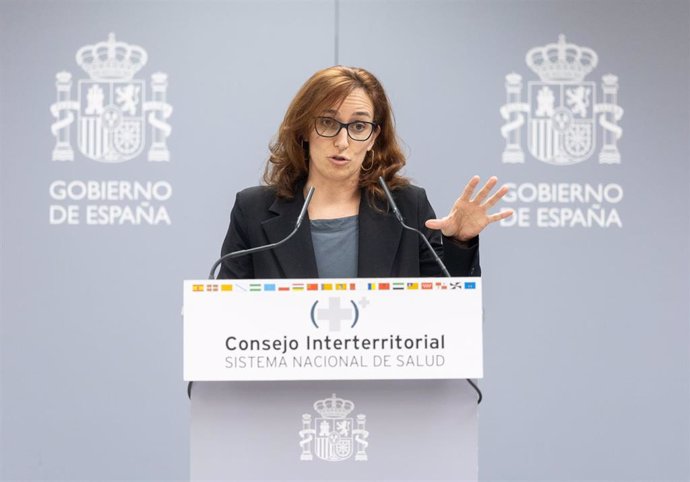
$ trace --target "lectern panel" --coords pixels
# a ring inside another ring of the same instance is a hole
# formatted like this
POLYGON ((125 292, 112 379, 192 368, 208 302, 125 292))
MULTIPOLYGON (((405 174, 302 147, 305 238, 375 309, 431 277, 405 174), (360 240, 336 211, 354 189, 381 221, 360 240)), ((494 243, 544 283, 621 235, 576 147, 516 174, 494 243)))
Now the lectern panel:
POLYGON ((184 290, 184 379, 192 381, 398 379, 458 379, 482 377, 482 303, 480 278, 396 278, 392 279, 322 279, 185 281, 184 290))
POLYGON ((477 413, 476 394, 464 380, 370 380, 362 381, 200 382, 194 384, 191 402, 191 480, 267 481, 272 480, 420 480, 477 480, 477 413))

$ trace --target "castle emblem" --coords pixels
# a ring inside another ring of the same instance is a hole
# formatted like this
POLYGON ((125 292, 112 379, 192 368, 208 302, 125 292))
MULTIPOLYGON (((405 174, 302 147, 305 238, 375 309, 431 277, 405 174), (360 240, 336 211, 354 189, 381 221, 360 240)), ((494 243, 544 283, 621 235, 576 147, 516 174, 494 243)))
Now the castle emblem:
POLYGON ((74 154, 71 138, 71 127, 75 120, 76 110, 77 145, 80 152, 86 157, 99 162, 112 163, 124 162, 137 156, 144 150, 146 143, 146 121, 150 125, 152 138, 147 155, 148 161, 169 161, 170 157, 166 142, 172 128, 167 122, 173 108, 166 102, 167 74, 158 72, 151 75, 151 97, 147 101, 145 81, 133 77, 147 63, 147 53, 143 48, 116 40, 111 32, 107 41, 85 46, 77 51, 76 62, 89 75, 88 79, 79 80, 77 87, 77 101, 72 100, 72 75, 68 72, 59 72, 56 76, 57 102, 51 106, 51 113, 57 119, 50 128, 57 141, 52 154, 52 161, 74 161, 74 154))
POLYGON ((601 128, 603 137, 598 157, 600 164, 619 164, 621 159, 617 144, 622 134, 622 129, 618 124, 624 111, 617 103, 618 77, 608 74, 603 76, 601 87, 604 102, 597 103, 597 83, 584 79, 598 65, 598 56, 592 49, 565 42, 565 35, 560 35, 558 43, 552 43, 529 50, 526 56, 526 63, 539 77, 540 81, 528 81, 528 103, 521 102, 522 78, 517 72, 506 75, 507 103, 499 110, 505 122, 500 131, 507 142, 502 157, 503 163, 523 163, 522 132, 527 113, 527 146, 532 156, 543 162, 554 165, 571 165, 587 160, 595 151, 597 143, 597 123, 601 128))
POLYGON ((315 419, 312 426, 312 415, 306 413, 302 417, 302 430, 298 433, 302 439, 300 443, 302 450, 300 458, 303 461, 312 461, 314 453, 320 459, 331 462, 347 460, 354 455, 355 461, 367 461, 366 449, 369 444, 366 440, 369 434, 365 429, 366 416, 361 414, 357 415, 356 420, 348 416, 354 409, 354 402, 337 398, 334 393, 331 397, 314 403, 313 408, 320 416, 315 419))

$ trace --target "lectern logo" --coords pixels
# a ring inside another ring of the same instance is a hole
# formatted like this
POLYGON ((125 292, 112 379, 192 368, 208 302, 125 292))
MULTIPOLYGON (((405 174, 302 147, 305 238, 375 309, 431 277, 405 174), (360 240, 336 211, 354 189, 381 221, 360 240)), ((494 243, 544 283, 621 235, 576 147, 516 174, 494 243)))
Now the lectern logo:
MULTIPOLYGON (((355 327, 359 319, 359 309, 354 300, 349 300, 349 306, 346 300, 345 305, 341 304, 342 300, 338 297, 328 297, 327 306, 319 306, 319 300, 316 300, 312 305, 310 312, 310 318, 312 323, 317 329, 321 329, 320 322, 328 322, 328 331, 340 331, 343 323, 346 323, 351 328, 355 327)), ((363 299, 364 305, 368 304, 368 300, 363 299)))
POLYGON ((354 457, 355 461, 364 461, 368 460, 366 449, 369 444, 366 440, 370 432, 365 430, 366 415, 358 414, 355 419, 349 416, 354 409, 354 403, 337 397, 334 393, 331 397, 314 403, 313 408, 320 416, 314 419, 312 424, 312 414, 303 414, 302 419, 302 429, 299 433, 301 438, 300 445, 302 449, 300 459, 304 461, 312 461, 314 453, 319 459, 330 462, 343 461, 354 457))
POLYGON ((501 109, 501 115, 506 122, 501 129, 502 136, 507 140, 502 157, 503 163, 524 163, 524 154, 521 144, 521 130, 526 121, 522 113, 527 113, 527 142, 529 151, 533 157, 545 163, 559 166, 576 164, 590 158, 596 147, 597 123, 602 127, 603 141, 598 157, 600 164, 618 164, 622 161, 616 144, 622 135, 622 128, 618 125, 624 110, 617 104, 618 78, 610 74, 602 76, 603 103, 597 103, 597 84, 584 78, 597 66, 598 56, 592 49, 565 42, 565 35, 559 35, 559 42, 533 48, 527 52, 526 63, 539 77, 540 81, 528 81, 528 103, 521 102, 522 78, 517 72, 506 75, 507 102, 501 109))
POLYGON ((76 102, 71 99, 72 75, 68 72, 61 72, 56 75, 57 102, 51 106, 51 113, 57 119, 50 127, 57 141, 52 156, 52 161, 74 161, 74 154, 71 142, 70 129, 75 117, 73 111, 77 112, 77 147, 86 158, 105 163, 118 163, 132 159, 141 153, 146 143, 146 120, 151 125, 153 138, 147 154, 148 161, 169 161, 170 157, 166 141, 172 130, 167 121, 173 109, 166 101, 167 74, 158 72, 151 76, 151 96, 147 102, 145 81, 133 77, 147 62, 147 53, 142 47, 115 40, 115 35, 111 33, 106 41, 84 46, 76 52, 76 62, 90 77, 78 81, 76 102))

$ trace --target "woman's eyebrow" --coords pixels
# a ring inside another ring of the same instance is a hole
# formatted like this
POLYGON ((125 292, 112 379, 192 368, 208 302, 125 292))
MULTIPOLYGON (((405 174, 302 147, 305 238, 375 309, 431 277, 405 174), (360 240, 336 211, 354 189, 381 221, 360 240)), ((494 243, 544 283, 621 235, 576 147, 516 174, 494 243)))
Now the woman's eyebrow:
MULTIPOLYGON (((370 113, 366 111, 358 111, 351 114, 354 116, 365 116, 372 117, 370 113)), ((337 115, 338 111, 331 109, 324 111, 324 114, 328 114, 337 115)))

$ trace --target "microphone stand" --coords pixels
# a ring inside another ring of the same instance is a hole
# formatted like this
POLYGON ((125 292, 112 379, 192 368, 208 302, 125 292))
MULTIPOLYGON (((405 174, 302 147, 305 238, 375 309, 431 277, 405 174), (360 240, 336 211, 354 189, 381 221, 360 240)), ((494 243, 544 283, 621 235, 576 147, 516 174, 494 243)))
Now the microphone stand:
POLYGON ((315 191, 315 187, 311 186, 308 192, 304 203, 293 230, 289 235, 277 242, 261 246, 232 252, 226 254, 220 257, 213 265, 209 274, 209 279, 215 279, 215 271, 220 264, 226 260, 264 251, 273 249, 283 244, 293 237, 299 229, 307 212, 307 209, 315 191))
MULTIPOLYGON (((405 223, 401 213, 398 208, 386 183, 382 175, 377 179, 385 194, 393 213, 404 229, 417 233, 425 243, 432 254, 436 262, 439 266, 446 277, 452 277, 445 265, 431 245, 426 236, 419 230, 409 226, 405 223)), ((467 381, 473 388, 476 392, 478 396, 477 404, 480 404, 483 398, 483 395, 481 391, 474 381, 468 378, 467 381)))
MULTIPOLYGON (((293 230, 289 235, 277 242, 252 248, 235 251, 226 254, 222 256, 213 264, 209 274, 209 279, 216 279, 215 272, 219 265, 226 260, 268 250, 273 249, 285 243, 295 235, 299 229, 306 215, 308 206, 310 203, 316 187, 311 186, 307 194, 303 206, 299 214, 293 230)), ((191 398, 191 392, 193 381, 189 381, 187 389, 188 398, 191 398)))

